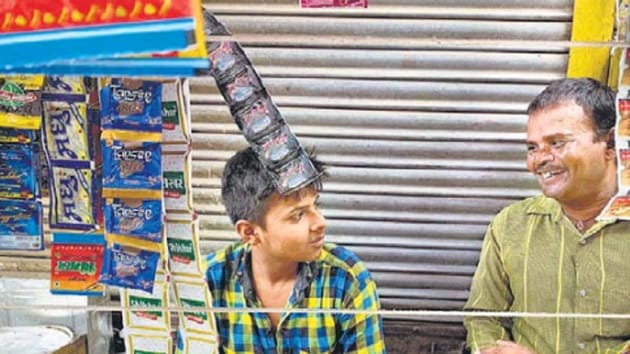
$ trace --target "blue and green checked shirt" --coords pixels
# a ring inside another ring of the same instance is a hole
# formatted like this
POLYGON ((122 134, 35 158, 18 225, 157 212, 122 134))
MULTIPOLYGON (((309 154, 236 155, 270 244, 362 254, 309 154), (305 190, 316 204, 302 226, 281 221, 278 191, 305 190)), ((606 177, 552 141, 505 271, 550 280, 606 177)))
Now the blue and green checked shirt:
MULTIPOLYGON (((283 313, 276 329, 273 329, 267 313, 234 313, 216 313, 217 326, 219 331, 221 352, 226 353, 385 353, 381 319, 376 315, 325 313, 283 313)), ((380 306, 375 284, 368 271, 355 254, 344 248, 333 244, 325 244, 318 261, 299 264, 298 276, 286 308, 291 309, 354 309, 377 310, 380 306)), ((208 269, 206 275, 215 307, 244 308, 258 308, 262 307, 255 294, 249 269, 250 255, 249 247, 239 242, 209 255, 207 259, 208 269)))

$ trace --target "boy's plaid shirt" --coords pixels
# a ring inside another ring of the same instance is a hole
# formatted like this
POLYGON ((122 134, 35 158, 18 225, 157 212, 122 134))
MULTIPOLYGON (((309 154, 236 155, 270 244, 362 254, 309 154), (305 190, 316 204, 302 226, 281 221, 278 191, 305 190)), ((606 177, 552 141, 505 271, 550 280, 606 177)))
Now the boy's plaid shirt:
MULTIPOLYGON (((326 313, 283 313, 277 329, 273 329, 267 313, 216 313, 222 353, 386 353, 380 316, 374 315, 326 313)), ((297 279, 287 307, 293 309, 354 309, 375 310, 380 308, 375 284, 368 271, 355 254, 344 248, 333 244, 325 244, 318 261, 300 264, 297 279)), ((207 259, 208 269, 206 275, 215 307, 243 308, 247 307, 258 308, 262 307, 254 292, 249 268, 250 253, 249 247, 239 242, 209 255, 207 259)))

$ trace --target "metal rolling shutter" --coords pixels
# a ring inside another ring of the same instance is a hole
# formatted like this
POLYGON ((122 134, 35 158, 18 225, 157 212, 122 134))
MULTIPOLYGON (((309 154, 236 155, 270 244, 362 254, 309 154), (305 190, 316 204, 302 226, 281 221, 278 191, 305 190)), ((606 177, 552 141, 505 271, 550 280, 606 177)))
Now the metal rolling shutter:
MULTIPOLYGON (((508 203, 538 193, 537 185, 525 169, 524 136, 527 104, 548 82, 565 76, 568 52, 535 41, 568 41, 571 33, 572 0, 371 0, 368 9, 320 10, 298 8, 298 0, 212 0, 204 3, 239 40, 285 118, 304 146, 315 147, 330 174, 321 197, 323 212, 328 220, 328 240, 350 247, 366 262, 378 284, 384 309, 461 309, 467 296, 486 226, 496 212, 508 203), (509 40, 518 40, 518 44, 506 45, 509 40)), ((235 150, 245 146, 245 141, 238 131, 212 79, 200 78, 192 80, 195 204, 201 219, 203 252, 217 249, 237 239, 220 202, 220 177, 224 162, 235 150)))

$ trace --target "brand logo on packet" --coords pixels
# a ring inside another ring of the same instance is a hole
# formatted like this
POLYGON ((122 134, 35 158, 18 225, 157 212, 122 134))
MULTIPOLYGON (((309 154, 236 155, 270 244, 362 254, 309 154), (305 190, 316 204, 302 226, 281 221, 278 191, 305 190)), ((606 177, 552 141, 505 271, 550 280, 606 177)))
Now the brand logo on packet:
POLYGON ((195 255, 192 241, 175 239, 167 239, 171 259, 179 263, 189 264, 195 260, 195 255))
POLYGON ((10 81, 6 81, 0 88, 0 105, 10 108, 18 108, 22 107, 27 104, 38 100, 38 96, 31 92, 25 92, 21 86, 15 83, 10 81))
POLYGON ((94 275, 96 272, 96 262, 69 261, 58 261, 55 271, 66 272, 77 272, 82 275, 94 275))
POLYGON ((143 161, 150 162, 152 158, 152 151, 136 150, 126 150, 119 146, 112 146, 113 155, 115 160, 121 160, 125 161, 132 160, 138 160, 143 161))
POLYGON ((153 93, 149 91, 142 89, 133 90, 125 88, 120 85, 116 85, 112 84, 111 86, 113 97, 116 101, 133 102, 139 100, 144 101, 147 105, 151 102, 153 97, 153 93))
POLYGON ((184 180, 184 172, 163 172, 164 190, 164 196, 168 198, 178 198, 183 195, 186 195, 186 190, 184 180))
POLYGON ((67 127, 72 125, 70 113, 68 110, 50 111, 50 127, 57 153, 70 159, 77 159, 78 155, 69 148, 70 140, 67 134, 67 127))
MULTIPOLYGON (((208 313, 201 311, 195 311, 193 312, 184 312, 184 316, 189 320, 198 324, 202 324, 208 320, 208 313)), ((182 308, 200 308, 205 307, 205 303, 202 301, 181 298, 182 308)))
POLYGON ((178 113, 177 102, 171 101, 166 102, 162 102, 161 117, 162 115, 162 128, 166 130, 174 130, 179 124, 178 113))
POLYGON ((123 204, 113 203, 112 208, 114 212, 114 216, 118 218, 123 218, 127 219, 132 218, 144 218, 145 220, 149 220, 153 217, 153 212, 151 209, 147 209, 140 207, 135 208, 133 207, 127 207, 123 204))
POLYGON ((133 266, 137 266, 142 269, 146 269, 146 260, 145 260, 138 256, 126 254, 121 251, 116 251, 118 252, 113 252, 114 261, 121 264, 126 265, 133 266))
POLYGON ((83 220, 80 215, 75 212, 77 206, 76 205, 75 196, 79 189, 79 183, 77 177, 73 175, 68 175, 59 179, 60 189, 60 194, 62 201, 63 212, 64 218, 73 220, 78 222, 82 222, 83 220))
MULTIPOLYGON (((131 295, 129 298, 130 305, 131 307, 152 308, 158 308, 162 307, 162 302, 160 299, 156 299, 140 297, 131 295)), ((163 317, 163 311, 149 311, 137 310, 135 311, 131 311, 139 317, 148 319, 152 320, 156 320, 163 317)))

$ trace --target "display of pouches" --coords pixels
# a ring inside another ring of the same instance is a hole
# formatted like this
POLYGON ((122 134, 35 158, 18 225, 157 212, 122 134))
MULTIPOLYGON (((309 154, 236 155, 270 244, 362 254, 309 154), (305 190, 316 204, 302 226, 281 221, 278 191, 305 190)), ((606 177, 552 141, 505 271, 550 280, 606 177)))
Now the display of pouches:
POLYGON ((0 144, 0 198, 23 199, 33 199, 39 197, 39 174, 40 170, 39 157, 39 151, 35 144, 0 144))
POLYGON ((73 295, 100 296, 104 295, 104 286, 97 283, 102 270, 105 241, 102 234, 79 234, 53 233, 53 244, 51 250, 51 269, 50 290, 52 294, 73 295))

